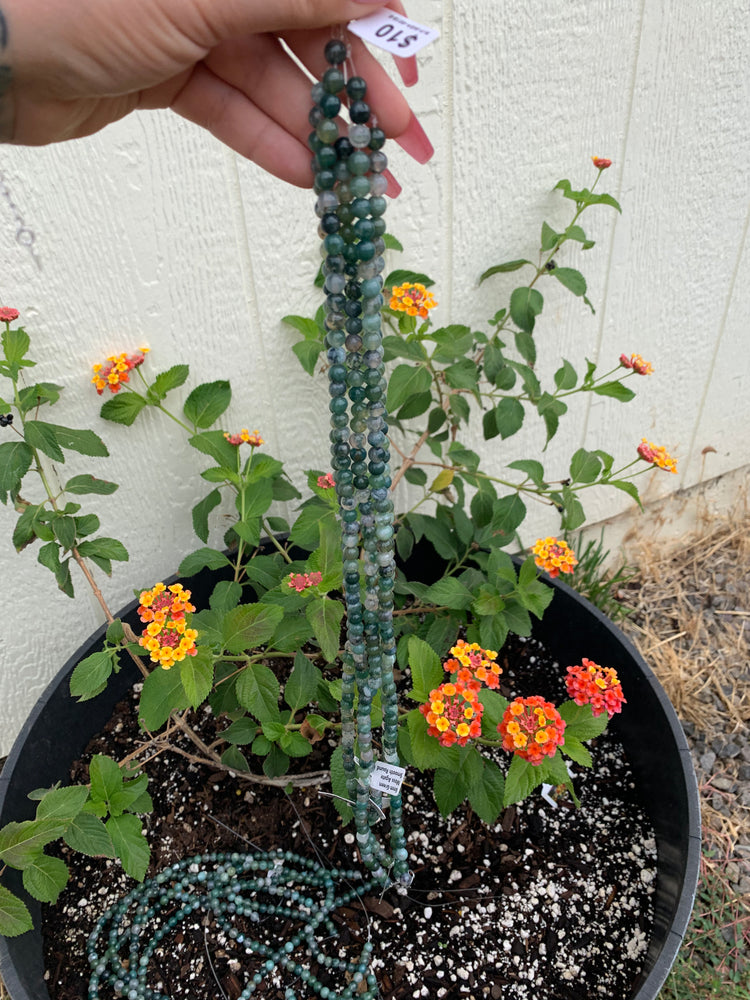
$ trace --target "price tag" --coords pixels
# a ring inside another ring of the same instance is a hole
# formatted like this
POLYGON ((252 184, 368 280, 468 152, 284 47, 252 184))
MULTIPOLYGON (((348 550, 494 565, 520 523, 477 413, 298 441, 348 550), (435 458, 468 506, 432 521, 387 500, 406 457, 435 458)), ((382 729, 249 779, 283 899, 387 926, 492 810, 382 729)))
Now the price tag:
POLYGON ((370 783, 370 787, 375 790, 388 794, 393 795, 397 794, 400 790, 406 771, 404 767, 393 765, 381 761, 377 761, 374 766, 370 783))
POLYGON ((410 57, 440 36, 438 30, 421 25, 391 10, 385 8, 366 17, 351 21, 348 25, 349 30, 364 40, 398 57, 410 57))

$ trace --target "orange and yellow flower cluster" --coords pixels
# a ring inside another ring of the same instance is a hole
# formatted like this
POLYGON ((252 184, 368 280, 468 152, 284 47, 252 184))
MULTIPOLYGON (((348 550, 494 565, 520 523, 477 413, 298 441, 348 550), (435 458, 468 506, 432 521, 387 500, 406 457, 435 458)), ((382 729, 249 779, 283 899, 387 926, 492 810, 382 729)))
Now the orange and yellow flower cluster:
POLYGON ((496 662, 497 652, 492 650, 484 650, 476 643, 467 644, 463 639, 459 639, 456 645, 449 650, 453 657, 444 662, 444 669, 450 673, 456 673, 457 681, 469 688, 477 691, 484 685, 495 690, 499 685, 499 677, 502 672, 501 668, 496 662))
POLYGON ((190 603, 191 591, 183 589, 182 584, 174 584, 167 588, 161 581, 150 590, 141 592, 138 613, 142 623, 148 623, 138 643, 149 652, 151 661, 159 664, 163 669, 167 670, 187 656, 195 656, 197 651, 195 641, 199 632, 187 626, 185 615, 195 611, 195 607, 190 603))
POLYGON ((552 704, 546 701, 540 696, 518 697, 508 706, 497 728, 503 739, 502 745, 505 750, 511 751, 534 765, 539 764, 545 756, 554 756, 558 747, 564 743, 565 722, 552 704))
POLYGON ((107 387, 113 395, 120 391, 121 385, 130 381, 129 372, 144 362, 148 348, 143 348, 131 355, 124 353, 108 357, 106 364, 94 364, 93 369, 94 374, 91 380, 100 396, 107 387))
POLYGON ((392 288, 389 306, 392 310, 406 313, 410 316, 418 316, 426 320, 428 311, 436 307, 437 303, 424 284, 418 283, 406 283, 392 288))
POLYGON ((666 450, 663 446, 657 446, 643 438, 637 449, 638 456, 645 461, 671 473, 677 473, 677 461, 666 450))
POLYGON ((578 705, 590 704, 594 717, 606 712, 609 718, 621 711, 621 707, 626 701, 616 670, 610 668, 605 668, 586 658, 582 658, 582 664, 567 667, 566 687, 569 697, 578 705))
POLYGON ((578 562, 573 552, 565 541, 551 536, 544 539, 538 539, 532 550, 535 557, 535 564, 540 568, 547 571, 550 577, 556 577, 561 573, 572 573, 578 562))
POLYGON ((632 369, 636 374, 643 375, 648 375, 652 374, 654 369, 650 362, 646 362, 640 354, 632 354, 628 357, 626 354, 621 354, 619 360, 621 366, 627 369, 632 369))
POLYGON ((442 746, 449 747, 456 743, 461 746, 465 746, 469 739, 481 736, 481 720, 483 708, 475 689, 457 680, 455 683, 450 682, 444 683, 430 692, 429 702, 420 706, 420 711, 428 722, 428 734, 437 738, 442 746))
POLYGON ((311 587, 320 584, 322 580, 322 572, 315 571, 311 573, 290 573, 288 580, 288 587, 294 589, 299 593, 311 587))
POLYGON ((248 443, 252 447, 259 447, 265 443, 257 429, 251 432, 243 428, 240 433, 234 434, 224 433, 225 439, 232 445, 238 446, 244 443, 248 443))

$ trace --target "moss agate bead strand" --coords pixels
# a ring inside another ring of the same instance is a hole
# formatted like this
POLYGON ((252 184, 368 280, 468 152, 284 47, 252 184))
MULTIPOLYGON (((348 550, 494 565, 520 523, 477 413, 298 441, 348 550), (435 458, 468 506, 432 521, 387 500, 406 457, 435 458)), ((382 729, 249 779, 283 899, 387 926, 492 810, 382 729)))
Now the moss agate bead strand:
POLYGON ((372 739, 372 701, 380 691, 383 711, 382 759, 398 766, 397 737, 398 710, 393 672, 396 654, 392 616, 395 575, 393 509, 389 494, 390 478, 381 322, 384 252, 385 171, 384 134, 371 120, 366 81, 356 75, 345 82, 341 67, 346 62, 346 45, 335 39, 325 47, 329 67, 312 89, 310 148, 322 244, 331 421, 331 459, 341 517, 344 597, 347 614, 347 637, 343 659, 342 724, 341 741, 348 796, 353 804, 358 848, 363 862, 380 881, 408 885, 411 879, 407 863, 400 796, 387 797, 391 812, 391 853, 380 844, 371 827, 381 817, 382 796, 369 787, 377 758, 372 739), (351 124, 342 136, 330 113, 331 95, 340 100, 346 94, 351 124))

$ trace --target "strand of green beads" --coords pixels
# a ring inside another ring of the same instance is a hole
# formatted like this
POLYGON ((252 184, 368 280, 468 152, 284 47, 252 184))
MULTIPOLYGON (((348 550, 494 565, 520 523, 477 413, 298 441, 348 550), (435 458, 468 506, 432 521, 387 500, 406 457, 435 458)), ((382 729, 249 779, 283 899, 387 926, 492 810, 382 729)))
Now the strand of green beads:
POLYGON ((393 671, 396 656, 392 615, 395 574, 393 508, 389 493, 390 482, 381 320, 385 221, 384 133, 371 120, 364 79, 355 76, 345 81, 346 44, 335 38, 325 47, 328 68, 312 89, 313 106, 310 116, 316 210, 322 240, 331 420, 331 456, 341 517, 344 597, 347 615, 347 635, 343 664, 341 752, 349 797, 353 801, 357 842, 363 862, 385 885, 391 879, 404 886, 410 883, 400 795, 390 796, 391 820, 390 855, 375 836, 370 826, 381 816, 382 795, 370 787, 376 756, 372 740, 372 701, 380 691, 384 718, 382 752, 385 762, 398 765, 397 738, 398 709, 393 671), (351 120, 347 135, 340 135, 336 120, 345 91, 351 120), (360 545, 365 555, 360 569, 360 545))
MULTIPOLYGON (((320 869, 317 861, 288 852, 276 851, 253 854, 219 853, 193 857, 175 864, 135 888, 100 917, 88 941, 87 954, 92 971, 88 993, 89 1000, 99 1000, 101 986, 128 1000, 170 1000, 166 995, 148 985, 149 970, 163 941, 198 910, 213 920, 219 930, 260 963, 240 994, 240 1000, 247 1000, 280 971, 303 983, 322 1000, 372 1000, 377 994, 377 983, 368 966, 373 945, 365 941, 359 955, 349 960, 323 951, 323 941, 337 942, 338 935, 331 915, 381 884, 374 877, 364 883, 357 871, 320 869), (270 915, 297 925, 294 934, 281 944, 271 935, 266 941, 250 938, 236 926, 237 918, 248 917, 257 923, 270 915), (327 937, 320 938, 321 926, 327 937)), ((295 989, 289 985, 284 1000, 296 1000, 295 989)))

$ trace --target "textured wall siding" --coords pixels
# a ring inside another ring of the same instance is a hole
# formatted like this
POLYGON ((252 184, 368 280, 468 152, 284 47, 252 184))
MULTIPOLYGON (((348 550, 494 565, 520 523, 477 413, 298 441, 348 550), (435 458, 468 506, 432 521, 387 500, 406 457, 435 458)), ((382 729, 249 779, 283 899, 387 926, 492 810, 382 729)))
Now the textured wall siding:
MULTIPOLYGON (((614 365, 620 352, 640 352, 655 364, 656 375, 638 382, 639 398, 624 408, 600 399, 577 400, 570 417, 544 456, 545 469, 562 477, 576 447, 605 447, 625 463, 642 435, 667 445, 680 459, 680 476, 654 476, 647 494, 655 496, 750 464, 747 429, 750 416, 748 189, 750 177, 749 81, 750 31, 746 0, 707 5, 693 0, 573 0, 561 6, 538 0, 412 0, 411 14, 441 29, 441 40, 421 55, 421 81, 410 97, 438 152, 428 167, 419 167, 392 145, 388 155, 405 193, 389 207, 388 224, 406 248, 390 265, 425 270, 436 280, 437 322, 465 322, 480 330, 507 298, 519 275, 498 275, 478 287, 478 274, 496 262, 535 254, 541 220, 562 226, 570 215, 552 186, 561 177, 590 184, 589 154, 609 155, 616 162, 602 180, 623 205, 623 217, 606 208, 591 209, 585 229, 598 243, 593 251, 570 250, 564 262, 585 271, 595 315, 550 278, 541 285, 547 307, 537 327, 543 375, 564 355, 575 364, 585 356, 614 365)), ((309 381, 289 352, 294 337, 279 319, 288 312, 311 313, 320 301, 310 282, 320 259, 309 193, 288 188, 227 151, 206 134, 166 112, 132 116, 96 137, 52 149, 0 149, 0 167, 36 239, 43 262, 42 274, 15 241, 11 214, 0 200, 0 304, 19 307, 41 363, 34 375, 67 386, 55 420, 73 426, 93 425, 111 448, 109 461, 71 456, 60 477, 90 470, 122 484, 118 493, 83 505, 100 513, 103 533, 122 538, 132 557, 101 588, 116 609, 138 588, 174 572, 182 555, 198 546, 190 525, 190 507, 206 492, 190 449, 157 413, 147 412, 132 429, 101 423, 89 365, 107 354, 148 344, 150 371, 187 361, 196 380, 230 377, 235 395, 227 425, 257 427, 300 485, 306 468, 327 466, 326 385, 309 381)), ((0 563, 4 580, 0 625, 0 753, 6 752, 31 704, 63 661, 101 619, 97 606, 78 579, 79 602, 62 596, 32 550, 16 555, 9 540, 16 514, 0 507, 0 563)), ((511 442, 481 444, 497 475, 509 460, 538 452, 542 432, 533 423, 511 442)), ((627 498, 610 491, 586 498, 588 515, 599 520, 627 506, 627 498)), ((555 522, 537 510, 528 531, 552 529, 555 522)))

